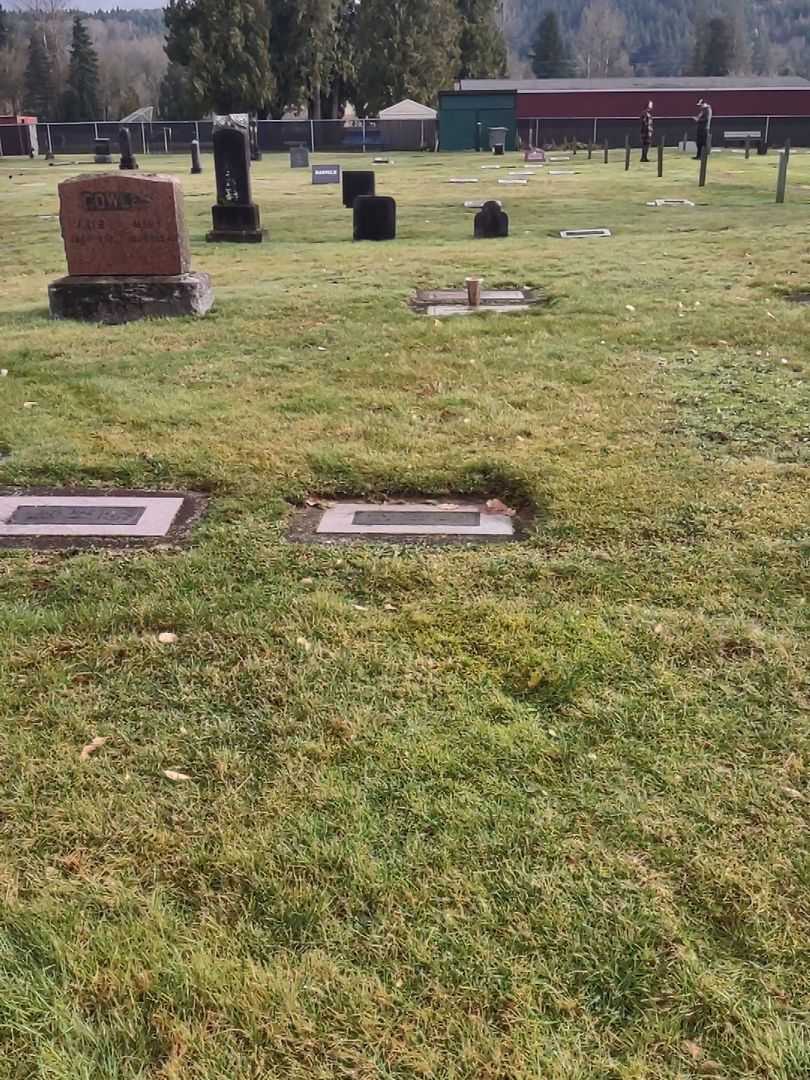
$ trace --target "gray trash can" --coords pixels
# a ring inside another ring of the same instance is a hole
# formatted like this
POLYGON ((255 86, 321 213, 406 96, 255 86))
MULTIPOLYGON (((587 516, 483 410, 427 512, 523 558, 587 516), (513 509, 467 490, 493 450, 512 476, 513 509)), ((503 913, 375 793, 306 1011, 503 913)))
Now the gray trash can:
POLYGON ((491 150, 498 152, 496 148, 501 147, 500 154, 505 149, 508 131, 507 127, 493 127, 488 129, 489 141, 489 145, 491 150))

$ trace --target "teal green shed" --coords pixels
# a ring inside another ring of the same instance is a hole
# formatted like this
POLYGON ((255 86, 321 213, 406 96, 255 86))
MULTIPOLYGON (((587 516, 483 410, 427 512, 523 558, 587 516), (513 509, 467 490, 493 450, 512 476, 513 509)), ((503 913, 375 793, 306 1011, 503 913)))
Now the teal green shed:
POLYGON ((506 150, 516 150, 516 92, 503 90, 481 92, 457 91, 444 91, 439 94, 439 146, 442 151, 489 149, 488 128, 501 127, 507 130, 506 150))

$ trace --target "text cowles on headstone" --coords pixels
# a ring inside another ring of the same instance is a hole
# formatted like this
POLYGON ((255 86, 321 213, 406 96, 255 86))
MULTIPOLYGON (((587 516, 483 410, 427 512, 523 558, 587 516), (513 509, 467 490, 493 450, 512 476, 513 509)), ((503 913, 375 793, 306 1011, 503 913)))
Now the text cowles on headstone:
POLYGON ((189 246, 185 227, 181 187, 176 177, 155 175, 133 176, 107 173, 67 179, 59 185, 60 220, 69 274, 49 287, 51 314, 58 318, 76 318, 94 322, 119 323, 151 316, 203 314, 211 307, 213 295, 208 274, 191 273, 189 246))
POLYGON ((290 168, 309 168, 309 150, 304 146, 296 146, 290 148, 290 168))
POLYGON ((137 170, 139 167, 132 150, 131 134, 128 128, 122 127, 119 131, 120 160, 119 165, 119 170, 130 171, 137 170))
POLYGON ((338 165, 318 165, 312 167, 312 185, 339 184, 341 179, 341 167, 338 165))
POLYGON ((223 126, 216 127, 213 134, 214 157, 217 191, 217 204, 212 207, 213 229, 207 236, 207 241, 259 242, 263 239, 259 209, 252 201, 250 178, 250 154, 248 132, 242 126, 223 126))
POLYGON ((474 237, 479 238, 502 238, 508 236, 509 226, 509 217, 495 200, 485 202, 480 212, 476 214, 474 224, 474 237))

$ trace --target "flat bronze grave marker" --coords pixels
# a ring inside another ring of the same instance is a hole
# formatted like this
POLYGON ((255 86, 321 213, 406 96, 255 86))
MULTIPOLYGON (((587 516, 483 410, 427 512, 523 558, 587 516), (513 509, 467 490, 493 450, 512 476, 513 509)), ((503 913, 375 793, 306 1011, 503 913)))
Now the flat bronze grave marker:
POLYGON ((528 311, 549 301, 544 291, 528 288, 514 289, 482 289, 480 299, 480 303, 477 307, 470 306, 467 289, 453 289, 421 290, 416 292, 410 301, 411 308, 419 314, 437 317, 463 316, 483 312, 508 313, 528 311))
POLYGON ((429 503, 407 502, 380 504, 356 502, 338 502, 319 512, 306 511, 305 519, 294 532, 295 538, 326 542, 331 538, 337 540, 431 540, 435 542, 472 540, 496 542, 516 538, 514 517, 510 513, 489 511, 485 503, 464 500, 456 502, 429 503))
POLYGON ((195 493, 118 490, 108 492, 68 490, 37 489, 0 492, 0 547, 57 548, 147 546, 185 538, 191 526, 205 510, 206 497, 195 493))
POLYGON ((606 237, 612 237, 611 231, 606 228, 592 228, 590 229, 573 229, 561 230, 559 234, 561 238, 567 239, 606 237))

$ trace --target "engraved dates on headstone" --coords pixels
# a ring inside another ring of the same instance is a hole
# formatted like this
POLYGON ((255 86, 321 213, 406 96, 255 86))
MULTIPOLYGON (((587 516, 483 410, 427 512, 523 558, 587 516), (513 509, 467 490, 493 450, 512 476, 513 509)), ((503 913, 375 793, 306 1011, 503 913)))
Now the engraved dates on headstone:
POLYGON ((17 508, 8 520, 9 525, 98 525, 111 526, 137 525, 146 510, 146 506, 134 506, 118 507, 54 505, 24 505, 17 508))

